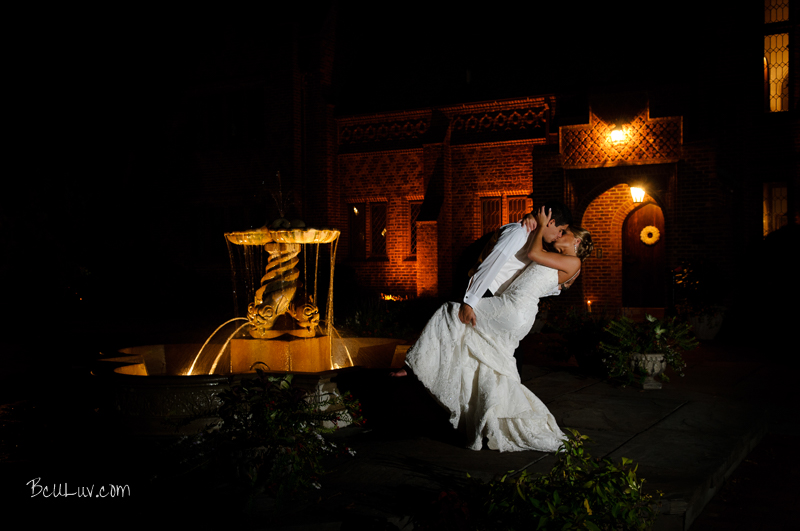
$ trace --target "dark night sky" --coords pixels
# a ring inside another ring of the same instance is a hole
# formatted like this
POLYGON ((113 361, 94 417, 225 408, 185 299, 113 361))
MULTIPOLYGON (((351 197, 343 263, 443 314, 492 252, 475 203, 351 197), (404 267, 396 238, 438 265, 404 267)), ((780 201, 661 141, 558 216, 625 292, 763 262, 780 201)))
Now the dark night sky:
MULTIPOLYGON (((477 5, 451 14, 432 3, 413 0, 400 6, 360 1, 339 2, 333 103, 339 115, 559 92, 573 93, 620 88, 661 89, 708 70, 727 54, 740 53, 733 17, 740 16, 744 9, 715 11, 688 1, 642 4, 638 2, 594 3, 588 7, 566 2, 550 8, 535 2, 501 2, 477 5)), ((312 33, 320 26, 328 2, 304 2, 264 11, 146 11, 120 8, 106 13, 70 11, 31 14, 21 25, 30 29, 22 49, 27 53, 12 54, 15 87, 23 104, 24 126, 42 142, 74 153, 74 144, 100 142, 106 157, 142 128, 156 131, 188 79, 196 77, 206 61, 227 61, 235 66, 247 41, 266 43, 266 47, 279 49, 288 43, 287 34, 293 22, 299 34, 312 33)), ((74 166, 85 166, 87 157, 81 152, 74 166)))
POLYGON ((745 10, 713 12, 705 2, 700 9, 693 3, 681 1, 665 3, 618 2, 583 5, 562 2, 558 7, 546 7, 534 2, 482 4, 455 14, 431 12, 425 9, 375 13, 372 24, 362 25, 351 11, 342 12, 339 36, 342 40, 340 74, 340 110, 358 112, 362 106, 367 110, 471 101, 546 93, 627 88, 648 89, 673 84, 677 76, 696 74, 735 49, 734 19, 745 10), (425 12, 428 18, 419 18, 419 12, 425 12), (466 83, 467 69, 472 79, 466 83))

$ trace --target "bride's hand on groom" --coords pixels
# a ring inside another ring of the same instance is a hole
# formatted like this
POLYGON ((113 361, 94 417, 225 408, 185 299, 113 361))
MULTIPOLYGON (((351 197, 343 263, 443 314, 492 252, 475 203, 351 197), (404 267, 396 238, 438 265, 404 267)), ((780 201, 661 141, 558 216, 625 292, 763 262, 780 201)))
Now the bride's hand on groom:
POLYGON ((537 213, 536 217, 537 221, 539 227, 546 227, 550 220, 552 215, 550 210, 546 211, 544 206, 542 206, 537 213))

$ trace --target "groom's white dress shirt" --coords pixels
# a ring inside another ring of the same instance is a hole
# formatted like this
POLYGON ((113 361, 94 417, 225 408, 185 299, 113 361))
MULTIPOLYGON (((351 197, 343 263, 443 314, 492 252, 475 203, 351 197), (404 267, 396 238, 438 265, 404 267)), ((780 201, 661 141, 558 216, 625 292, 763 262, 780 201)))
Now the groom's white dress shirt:
MULTIPOLYGON (((499 229, 499 237, 491 252, 482 262, 470 280, 463 302, 476 309, 487 288, 495 296, 501 295, 531 261, 528 257, 529 233, 524 225, 518 222, 505 225, 499 229)), ((547 296, 559 295, 560 291, 557 288, 547 296)))

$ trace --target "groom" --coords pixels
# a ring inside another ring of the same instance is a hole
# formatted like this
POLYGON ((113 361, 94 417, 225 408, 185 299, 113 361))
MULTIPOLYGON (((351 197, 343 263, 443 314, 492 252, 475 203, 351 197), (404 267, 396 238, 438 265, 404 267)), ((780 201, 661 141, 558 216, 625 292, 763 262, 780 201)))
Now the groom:
MULTIPOLYGON (((474 310, 480 303, 481 298, 499 295, 509 286, 530 262, 527 256, 527 246, 529 233, 536 229, 536 218, 528 213, 522 221, 508 224, 501 227, 496 235, 496 242, 488 255, 484 257, 486 250, 482 253, 482 260, 471 278, 460 308, 458 316, 462 323, 477 326, 474 310)), ((559 202, 549 202, 544 205, 545 211, 551 210, 552 217, 543 231, 543 240, 548 243, 552 243, 562 235, 572 221, 572 216, 567 206, 559 202)))

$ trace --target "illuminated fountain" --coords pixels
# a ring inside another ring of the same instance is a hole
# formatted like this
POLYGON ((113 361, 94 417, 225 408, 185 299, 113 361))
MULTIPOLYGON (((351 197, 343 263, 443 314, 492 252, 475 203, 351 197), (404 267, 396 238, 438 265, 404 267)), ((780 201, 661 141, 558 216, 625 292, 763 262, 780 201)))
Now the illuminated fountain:
MULTIPOLYGON (((315 373, 353 366, 353 362, 346 345, 335 337, 333 325, 333 276, 339 231, 332 229, 305 229, 303 222, 294 222, 295 228, 269 230, 265 228, 254 231, 226 233, 234 272, 234 251, 241 251, 247 264, 264 264, 263 274, 257 282, 252 278, 246 280, 248 306, 245 321, 237 330, 244 329, 250 337, 230 338, 230 373, 250 372, 257 365, 269 371, 315 373), (321 322, 318 304, 318 277, 320 245, 330 245, 330 276, 327 292, 324 297, 326 319, 321 322), (264 253, 267 259, 255 259, 252 253, 264 253)), ((224 352, 223 345, 208 372, 214 373, 224 352)), ((188 371, 188 375, 195 374, 195 367, 203 354, 201 350, 188 371)), ((245 273, 260 272, 259 267, 250 267, 245 273)))
POLYGON ((391 367, 398 340, 374 338, 340 338, 333 326, 333 276, 339 230, 306 228, 301 221, 289 222, 280 218, 270 226, 243 232, 226 233, 235 284, 237 271, 244 277, 247 306, 246 316, 236 317, 220 325, 203 344, 153 345, 127 348, 120 351, 122 355, 104 359, 105 370, 96 370, 94 374, 104 374, 110 401, 108 405, 131 431, 156 435, 169 435, 196 431, 213 421, 219 404, 218 394, 233 382, 259 369, 275 373, 292 373, 296 384, 319 396, 338 392, 333 378, 339 370, 358 365, 369 367, 391 367), (318 293, 321 246, 328 246, 324 254, 330 257, 330 275, 325 293, 318 293), (321 320, 319 300, 324 303, 324 319, 321 320), (235 256, 244 267, 235 267, 235 256), (211 342, 213 338, 220 338, 221 344, 211 342))

